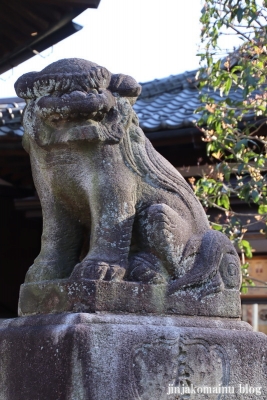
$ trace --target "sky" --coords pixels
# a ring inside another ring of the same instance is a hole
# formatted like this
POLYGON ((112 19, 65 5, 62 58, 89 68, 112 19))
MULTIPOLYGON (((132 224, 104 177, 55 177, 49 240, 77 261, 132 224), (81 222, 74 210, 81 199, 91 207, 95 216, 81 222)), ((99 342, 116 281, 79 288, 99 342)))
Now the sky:
POLYGON ((14 84, 18 77, 27 72, 34 71, 39 71, 51 63, 60 59, 74 57, 87 59, 105 67, 114 73, 122 73, 131 75, 139 82, 146 82, 158 78, 162 78, 198 68, 199 60, 197 56, 197 46, 200 41, 200 26, 199 19, 203 1, 197 0, 101 0, 98 9, 88 9, 73 21, 83 26, 83 29, 49 49, 0 76, 0 97, 15 97, 14 84))

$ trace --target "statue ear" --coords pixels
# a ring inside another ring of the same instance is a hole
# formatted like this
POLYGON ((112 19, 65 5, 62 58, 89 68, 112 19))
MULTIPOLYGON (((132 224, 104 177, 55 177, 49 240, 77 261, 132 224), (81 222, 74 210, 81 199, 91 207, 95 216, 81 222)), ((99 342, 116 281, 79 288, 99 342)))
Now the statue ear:
POLYGON ((121 96, 126 97, 136 97, 140 95, 142 89, 140 85, 137 83, 135 79, 130 76, 121 74, 113 74, 108 88, 111 92, 116 92, 120 94, 121 96))

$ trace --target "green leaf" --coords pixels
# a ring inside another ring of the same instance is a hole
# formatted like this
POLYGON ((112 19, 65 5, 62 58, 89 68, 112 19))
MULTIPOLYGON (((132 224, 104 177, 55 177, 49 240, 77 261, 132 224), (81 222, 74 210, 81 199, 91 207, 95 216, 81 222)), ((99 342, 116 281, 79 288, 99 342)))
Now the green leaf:
POLYGON ((246 294, 248 291, 248 287, 243 285, 243 283, 240 290, 241 294, 246 294))
POLYGON ((241 150, 242 148, 246 147, 248 143, 248 139, 241 139, 243 140, 239 140, 236 145, 235 147, 235 151, 237 152, 241 150))
POLYGON ((242 171, 244 168, 244 163, 240 163, 238 167, 238 174, 240 175, 242 171))
POLYGON ((260 205, 258 209, 258 212, 260 215, 265 214, 267 213, 267 205, 260 205))
POLYGON ((252 197, 255 203, 257 203, 259 201, 260 197, 258 191, 255 189, 254 189, 251 194, 252 197))
POLYGON ((223 227, 221 226, 223 225, 215 224, 216 223, 212 224, 212 229, 219 231, 222 231, 223 227))
POLYGON ((234 66, 231 70, 232 74, 233 73, 237 71, 242 71, 243 70, 243 66, 239 66, 241 65, 237 66, 234 66))
POLYGON ((221 197, 221 204, 225 209, 229 210, 230 206, 230 204, 229 197, 225 194, 224 193, 221 197))
POLYGON ((241 8, 240 7, 237 11, 237 19, 239 23, 242 21, 244 10, 241 8))
POLYGON ((219 206, 223 206, 226 210, 229 210, 230 205, 229 196, 228 198, 227 194, 224 194, 218 198, 217 203, 219 206))
POLYGON ((252 253, 252 248, 250 244, 247 240, 241 240, 239 248, 240 247, 242 250, 242 247, 245 253, 245 256, 249 258, 252 258, 253 254, 252 253))
POLYGON ((215 121, 215 128, 217 133, 219 134, 223 132, 222 125, 220 121, 215 121))
POLYGON ((226 82, 225 86, 225 90, 226 94, 228 94, 231 88, 232 84, 232 78, 229 77, 226 82))

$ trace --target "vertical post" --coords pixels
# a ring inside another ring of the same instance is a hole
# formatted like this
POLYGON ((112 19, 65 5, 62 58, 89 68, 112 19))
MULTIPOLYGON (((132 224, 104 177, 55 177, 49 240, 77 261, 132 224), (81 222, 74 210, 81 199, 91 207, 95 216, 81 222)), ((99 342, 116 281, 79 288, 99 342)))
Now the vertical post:
POLYGON ((257 332, 258 330, 258 304, 254 303, 256 304, 253 304, 253 330, 257 332))

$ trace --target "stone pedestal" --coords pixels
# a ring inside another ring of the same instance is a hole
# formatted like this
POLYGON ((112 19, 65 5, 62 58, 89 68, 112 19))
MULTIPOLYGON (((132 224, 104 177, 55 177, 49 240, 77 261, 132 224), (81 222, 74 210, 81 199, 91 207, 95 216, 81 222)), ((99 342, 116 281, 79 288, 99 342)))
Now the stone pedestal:
POLYGON ((139 313, 144 314, 150 313, 155 314, 170 314, 194 316, 224 317, 229 318, 239 318, 241 313, 240 295, 239 290, 233 289, 226 289, 218 293, 213 293, 208 296, 202 297, 202 287, 191 288, 168 295, 168 284, 152 285, 125 281, 121 282, 117 282, 98 280, 85 280, 75 281, 68 279, 59 279, 59 280, 28 283, 21 285, 19 302, 19 316, 26 316, 46 313, 75 312, 87 312, 92 313, 100 311, 113 312, 139 313))
POLYGON ((265 334, 254 333, 249 325, 236 319, 199 317, 163 316, 150 316, 104 313, 66 313, 25 317, 3 322, 0 329, 0 400, 163 400, 172 399, 189 400, 267 399, 267 338, 265 334), (179 395, 178 390, 185 393, 179 395))

